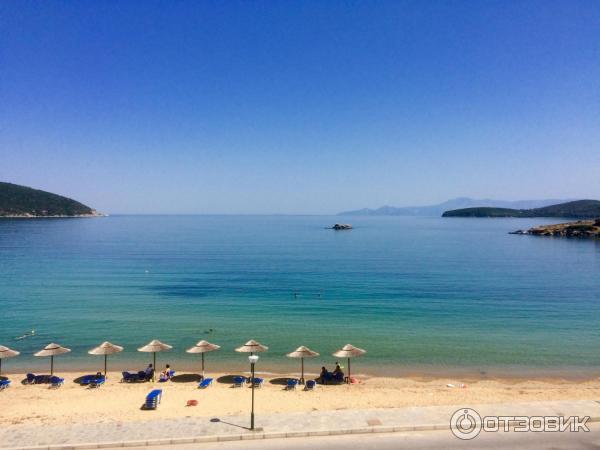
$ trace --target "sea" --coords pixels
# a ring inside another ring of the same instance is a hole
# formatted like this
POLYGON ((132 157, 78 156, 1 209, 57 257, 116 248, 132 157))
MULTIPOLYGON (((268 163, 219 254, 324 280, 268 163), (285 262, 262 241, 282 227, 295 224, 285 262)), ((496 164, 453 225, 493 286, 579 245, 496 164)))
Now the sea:
POLYGON ((153 358, 136 350, 154 338, 173 346, 172 350, 157 354, 158 367, 168 363, 178 371, 199 371, 200 357, 185 351, 203 338, 222 347, 206 355, 207 370, 239 372, 248 366, 247 355, 234 350, 251 338, 269 347, 256 364, 259 372, 285 373, 297 370, 300 362, 285 356, 302 344, 321 354, 304 362, 308 372, 318 372, 323 365, 331 370, 337 359, 332 354, 348 342, 368 353, 352 361, 353 373, 384 376, 591 377, 600 375, 600 241, 515 235, 508 232, 562 220, 558 219, 503 219, 412 217, 259 216, 209 215, 120 215, 98 218, 47 219, 0 219, 0 344, 22 352, 17 358, 3 360, 3 372, 45 371, 50 361, 32 354, 52 341, 73 350, 54 359, 55 371, 91 370, 102 367, 104 359, 86 352, 106 340, 124 347, 124 352, 109 357, 109 370, 140 370, 153 358), (351 222, 354 228, 343 232, 326 228, 337 222, 351 222))

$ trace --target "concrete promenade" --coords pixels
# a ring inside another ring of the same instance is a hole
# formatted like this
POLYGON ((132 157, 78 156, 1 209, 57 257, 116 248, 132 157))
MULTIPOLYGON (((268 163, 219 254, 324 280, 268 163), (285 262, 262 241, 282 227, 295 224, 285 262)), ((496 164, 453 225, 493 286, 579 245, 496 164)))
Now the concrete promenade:
POLYGON ((463 408, 472 408, 482 416, 590 416, 590 423, 600 421, 600 403, 592 400, 560 401, 419 407, 326 411, 265 415, 257 411, 256 424, 259 430, 249 431, 249 415, 196 418, 182 417, 177 419, 157 420, 152 418, 152 411, 148 411, 148 421, 108 422, 67 425, 3 425, 0 429, 0 448, 21 448, 68 449, 106 448, 126 446, 152 446, 233 441, 247 439, 278 439, 286 437, 337 436, 352 434, 446 431, 450 434, 450 419, 454 412, 463 408))

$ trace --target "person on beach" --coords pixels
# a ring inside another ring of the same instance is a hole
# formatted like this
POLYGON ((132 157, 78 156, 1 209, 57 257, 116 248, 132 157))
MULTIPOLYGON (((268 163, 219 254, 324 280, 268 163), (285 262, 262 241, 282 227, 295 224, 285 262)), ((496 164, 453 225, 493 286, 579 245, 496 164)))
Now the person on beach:
POLYGON ((160 377, 160 381, 167 381, 171 379, 172 372, 169 364, 167 364, 164 371, 161 373, 160 377))
POLYGON ((149 364, 147 368, 145 370, 145 376, 148 381, 152 377, 154 373, 154 369, 152 364, 149 364))
POLYGON ((335 380, 343 380, 344 378, 344 372, 343 372, 339 363, 340 362, 336 362, 336 366, 333 372, 333 376, 335 380))
POLYGON ((319 377, 316 380, 317 382, 321 384, 325 384, 326 380, 328 379, 329 373, 325 367, 322 367, 321 370, 319 377))

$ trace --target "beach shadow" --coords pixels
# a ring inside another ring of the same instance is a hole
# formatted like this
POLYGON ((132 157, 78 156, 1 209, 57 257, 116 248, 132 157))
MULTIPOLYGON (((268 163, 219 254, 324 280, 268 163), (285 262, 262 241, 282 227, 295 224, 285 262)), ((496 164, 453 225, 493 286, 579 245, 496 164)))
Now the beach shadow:
POLYGON ((284 377, 280 377, 282 378, 275 378, 270 380, 269 383, 274 385, 278 385, 287 387, 287 384, 288 380, 295 379, 297 378, 284 377))
POLYGON ((177 383, 200 382, 202 378, 201 375, 197 374, 182 374, 180 375, 176 375, 171 378, 171 382, 177 383))
POLYGON ((225 375, 220 377, 215 380, 219 383, 226 384, 233 384, 234 382, 234 378, 239 377, 244 377, 245 379, 245 376, 241 375, 225 375))
POLYGON ((22 379, 21 382, 22 385, 39 384, 48 384, 50 381, 50 375, 37 375, 36 378, 35 382, 31 383, 29 382, 27 378, 22 379))
POLYGON ((247 430, 250 430, 250 427, 240 425, 224 421, 218 418, 213 418, 209 420, 212 423, 223 423, 223 424, 239 428, 247 430))

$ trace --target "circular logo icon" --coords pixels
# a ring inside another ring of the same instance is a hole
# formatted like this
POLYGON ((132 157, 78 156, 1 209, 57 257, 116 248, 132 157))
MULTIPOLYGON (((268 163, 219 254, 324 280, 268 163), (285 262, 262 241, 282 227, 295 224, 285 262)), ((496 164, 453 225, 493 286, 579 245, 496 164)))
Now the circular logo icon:
POLYGON ((469 440, 475 438, 480 433, 482 426, 481 416, 474 410, 470 408, 463 408, 456 411, 452 416, 450 422, 450 428, 453 434, 460 439, 465 440, 469 440))

